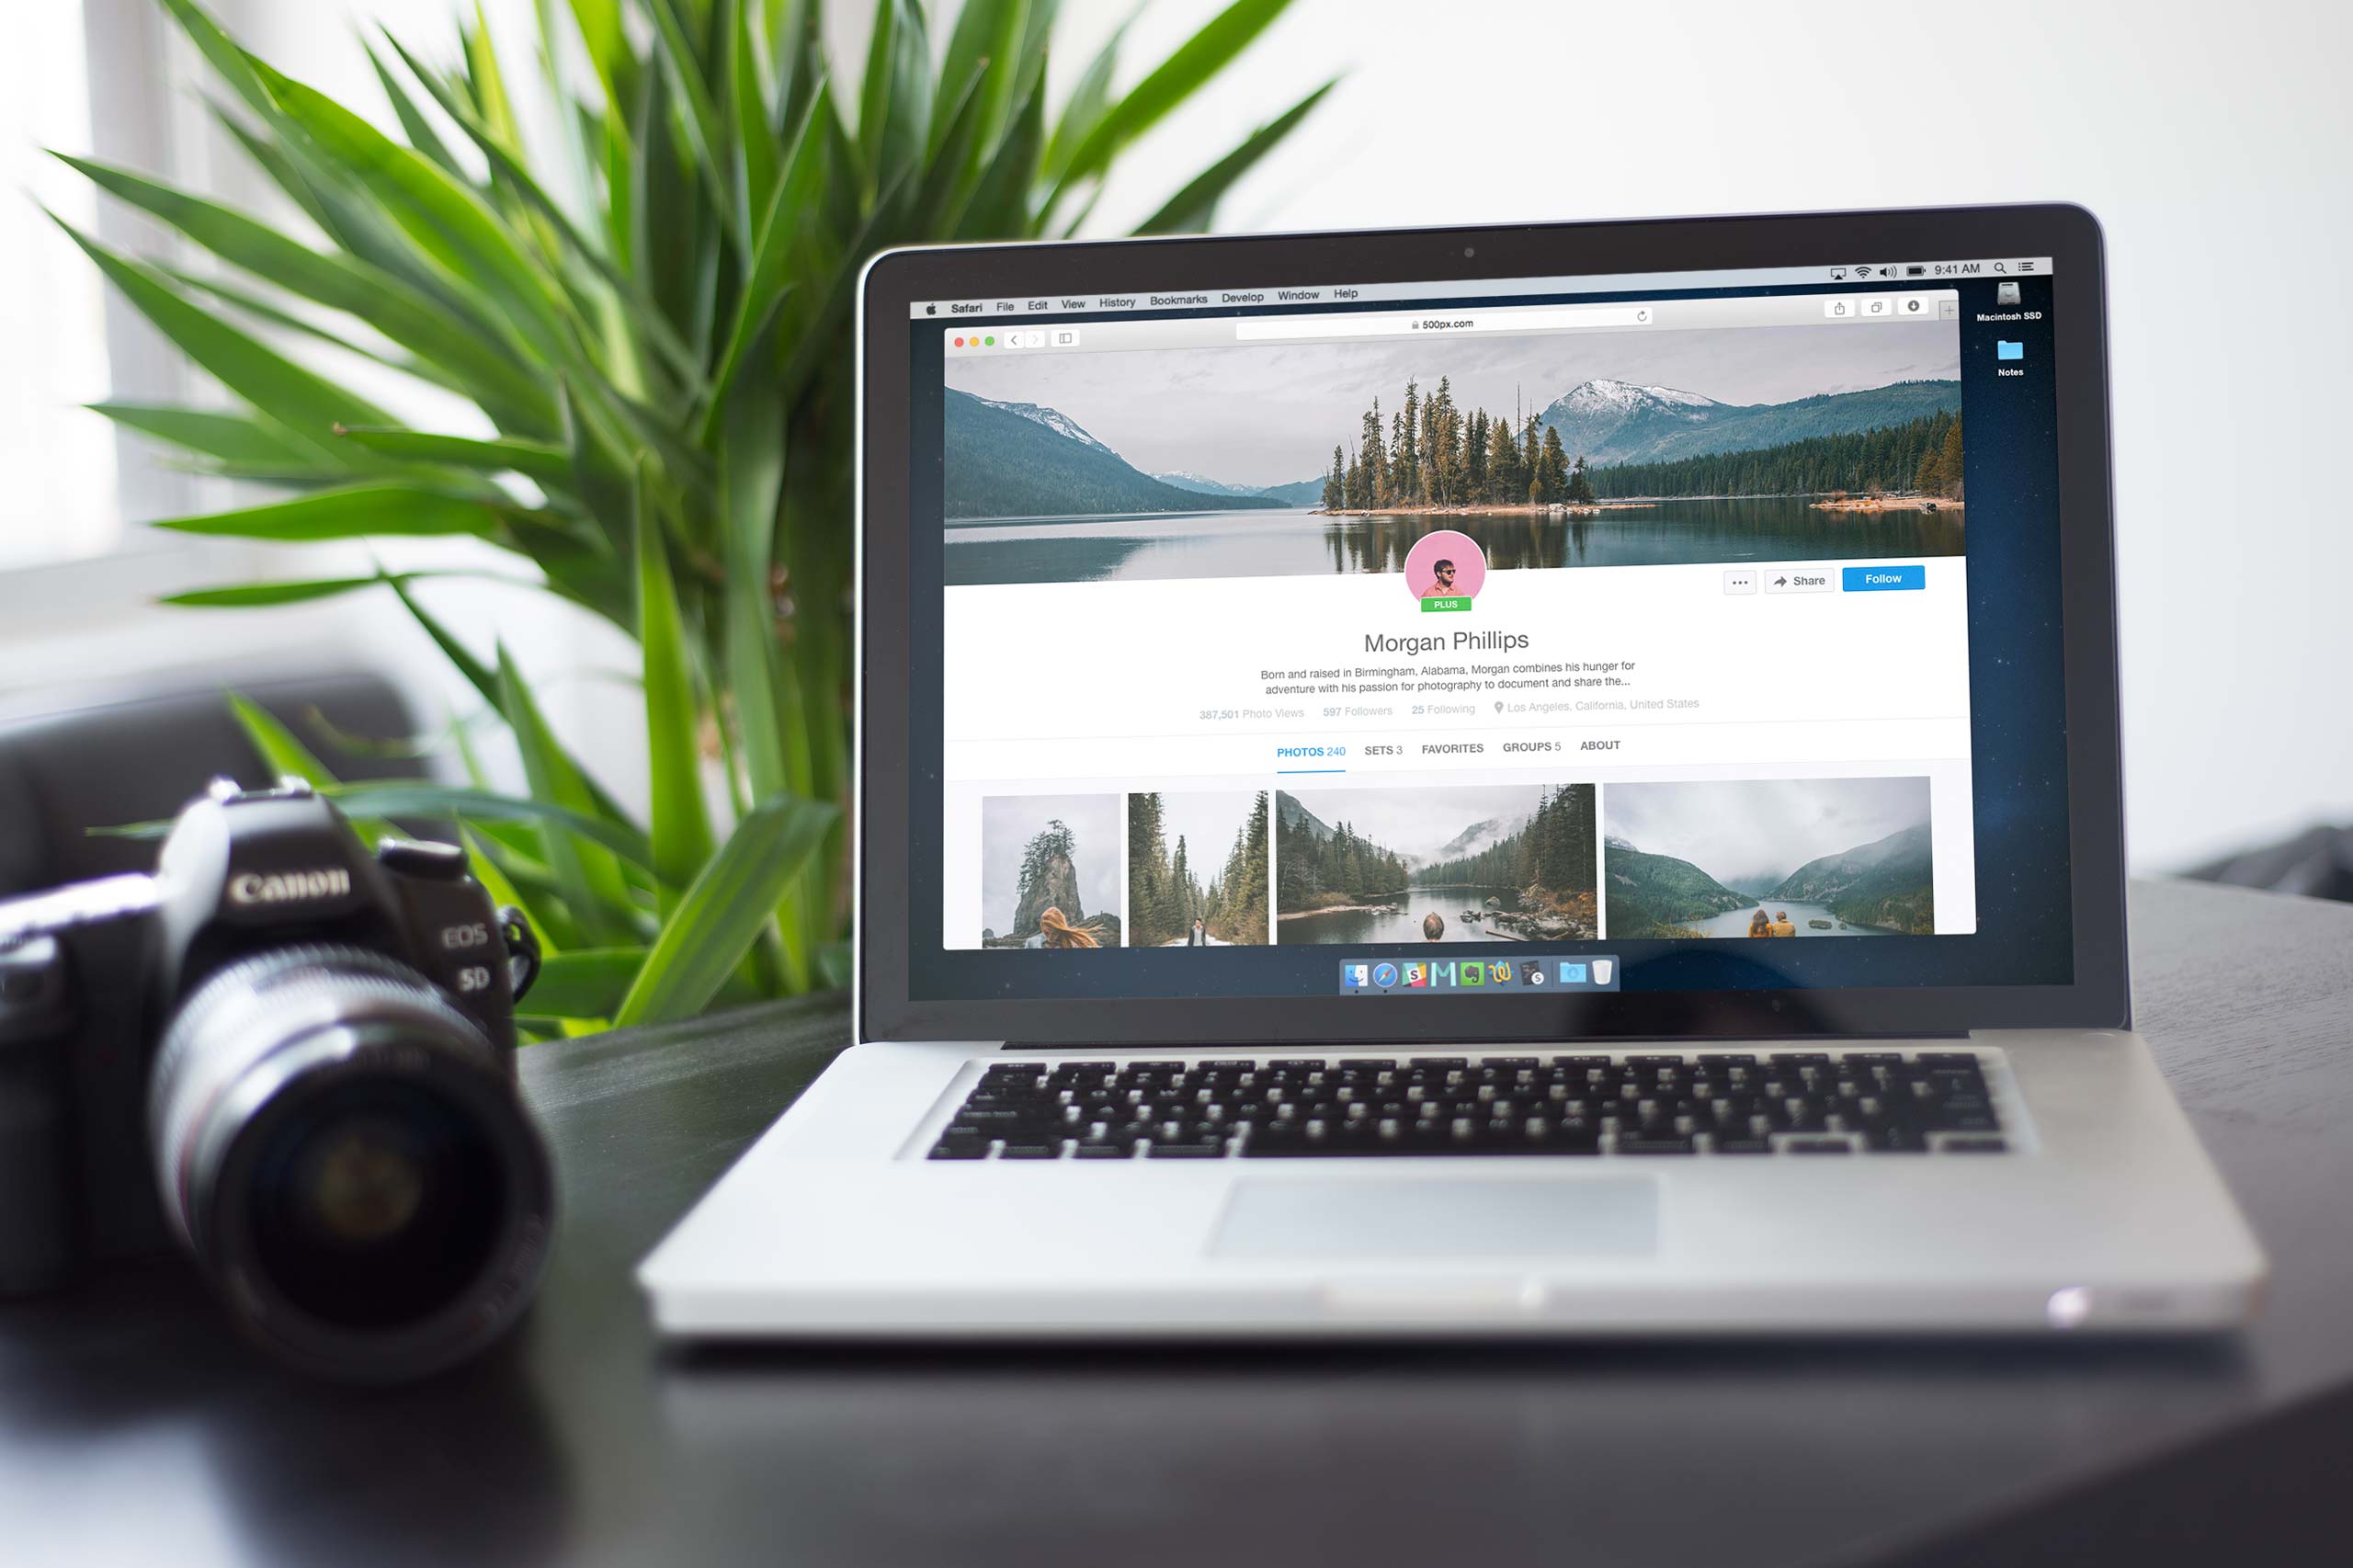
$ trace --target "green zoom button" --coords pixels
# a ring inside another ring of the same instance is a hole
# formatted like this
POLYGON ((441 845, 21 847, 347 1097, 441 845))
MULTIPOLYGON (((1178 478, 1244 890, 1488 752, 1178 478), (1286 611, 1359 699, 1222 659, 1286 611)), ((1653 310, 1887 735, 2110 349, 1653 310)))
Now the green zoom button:
POLYGON ((1424 597, 1420 602, 1423 613, 1466 611, 1472 609, 1472 600, 1468 595, 1450 596, 1424 597))

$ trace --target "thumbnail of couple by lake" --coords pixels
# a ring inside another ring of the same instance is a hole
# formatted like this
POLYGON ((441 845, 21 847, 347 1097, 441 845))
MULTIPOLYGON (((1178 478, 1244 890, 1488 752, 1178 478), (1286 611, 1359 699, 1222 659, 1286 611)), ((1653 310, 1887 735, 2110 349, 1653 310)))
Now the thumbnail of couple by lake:
POLYGON ((1871 324, 1293 345, 958 358, 948 364, 942 462, 946 582, 953 585, 1401 572, 1415 540, 1441 528, 1471 536, 1495 570, 1948 556, 1963 551, 1962 419, 1956 324, 1910 321, 1871 324))
POLYGON ((1612 938, 1859 937, 1936 933, 1929 779, 1916 777, 1888 778, 1619 784, 1608 787, 1603 859, 1608 935, 1612 938))

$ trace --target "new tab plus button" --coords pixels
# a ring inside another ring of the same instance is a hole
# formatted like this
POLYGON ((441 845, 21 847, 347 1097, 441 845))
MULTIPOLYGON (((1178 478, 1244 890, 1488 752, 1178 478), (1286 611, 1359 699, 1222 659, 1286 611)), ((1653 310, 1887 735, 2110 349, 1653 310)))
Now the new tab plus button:
POLYGON ((1847 592, 1864 592, 1920 590, 1925 588, 1925 566, 1920 563, 1893 566, 1849 566, 1843 569, 1843 589, 1847 592))

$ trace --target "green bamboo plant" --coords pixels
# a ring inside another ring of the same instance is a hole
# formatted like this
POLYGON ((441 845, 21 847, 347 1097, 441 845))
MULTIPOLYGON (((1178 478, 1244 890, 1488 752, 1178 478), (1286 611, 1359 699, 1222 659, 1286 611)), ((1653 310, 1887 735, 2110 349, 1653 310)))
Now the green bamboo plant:
MULTIPOLYGON (((367 45, 399 137, 244 51, 195 0, 162 0, 226 90, 210 100, 219 122, 306 220, 301 235, 136 172, 67 157, 90 180, 227 264, 200 273, 133 258, 68 229, 120 294, 232 396, 230 409, 99 404, 119 425, 180 449, 199 472, 275 487, 283 498, 161 527, 280 543, 465 535, 514 553, 523 576, 626 631, 640 645, 651 772, 646 821, 624 812, 573 757, 504 646, 483 654, 419 600, 420 571, 218 586, 170 601, 218 610, 370 592, 395 596, 515 739, 529 792, 501 795, 485 785, 462 722, 452 733, 472 785, 335 781, 292 734, 246 702, 235 711, 277 771, 308 777, 370 832, 391 818, 455 821, 483 882, 532 917, 551 955, 528 1005, 541 1032, 688 1017, 711 1005, 843 983, 853 540, 851 322, 858 269, 877 250, 912 243, 1068 235, 1083 222, 1121 152, 1252 44, 1289 0, 1237 0, 1121 94, 1116 34, 1049 110, 1046 75, 1056 0, 968 0, 938 51, 919 0, 879 0, 860 79, 837 83, 822 45, 822 0, 538 0, 539 44, 528 71, 500 58, 481 12, 460 25, 460 59, 438 65, 388 35, 367 45), (279 347, 308 337, 470 402, 490 434, 415 429, 279 347), (714 768, 729 810, 706 803, 714 768)), ((1224 193, 1315 108, 1326 81, 1173 195, 1141 232, 1202 230, 1224 193)))

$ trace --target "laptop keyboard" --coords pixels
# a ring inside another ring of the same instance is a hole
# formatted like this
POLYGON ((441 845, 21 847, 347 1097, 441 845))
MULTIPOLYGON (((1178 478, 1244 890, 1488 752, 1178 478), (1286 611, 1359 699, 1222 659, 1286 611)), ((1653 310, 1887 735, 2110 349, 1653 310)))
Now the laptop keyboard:
POLYGON ((1106 1062, 1026 1062, 991 1063, 928 1153, 933 1160, 1564 1155, 1669 1157, 2004 1153, 2008 1146, 1976 1053, 1949 1051, 1703 1052, 1678 1054, 1513 1056, 1106 1062))

